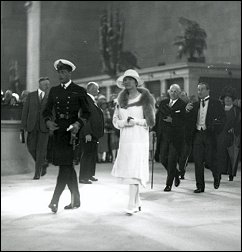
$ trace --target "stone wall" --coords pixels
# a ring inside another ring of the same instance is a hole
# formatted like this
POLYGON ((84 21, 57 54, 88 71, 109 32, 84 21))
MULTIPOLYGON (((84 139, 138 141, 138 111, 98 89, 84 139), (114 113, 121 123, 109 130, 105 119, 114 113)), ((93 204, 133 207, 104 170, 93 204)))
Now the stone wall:
POLYGON ((20 174, 32 172, 34 175, 35 166, 34 162, 27 150, 26 144, 20 142, 20 121, 1 121, 1 175, 7 175, 20 174))

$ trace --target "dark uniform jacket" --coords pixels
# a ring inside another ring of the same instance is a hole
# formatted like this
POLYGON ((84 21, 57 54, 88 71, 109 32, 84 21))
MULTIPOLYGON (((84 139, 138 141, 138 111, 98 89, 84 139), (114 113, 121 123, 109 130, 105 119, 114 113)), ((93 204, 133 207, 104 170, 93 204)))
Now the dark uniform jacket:
POLYGON ((23 107, 22 114, 21 123, 22 121, 22 128, 28 132, 31 132, 36 126, 41 132, 45 133, 49 132, 49 130, 46 125, 45 121, 42 114, 47 102, 47 99, 46 94, 44 97, 41 102, 39 99, 38 91, 34 91, 34 92, 29 93, 23 107))
POLYGON ((166 99, 162 101, 161 100, 158 110, 156 114, 156 124, 154 128, 153 129, 160 137, 160 144, 162 144, 162 141, 171 141, 178 152, 182 151, 181 150, 184 138, 184 133, 185 111, 185 106, 186 106, 185 102, 180 99, 177 100, 172 107, 169 107, 169 103, 170 99, 166 99), (172 122, 167 122, 163 120, 167 117, 168 116, 172 117, 172 122))
POLYGON ((90 115, 87 121, 80 131, 80 137, 83 138, 87 135, 89 134, 95 139, 93 140, 97 140, 100 138, 104 135, 104 119, 102 110, 96 105, 92 98, 88 95, 87 98, 90 114, 90 115))
POLYGON ((73 147, 71 143, 71 132, 66 130, 69 126, 77 121, 81 124, 81 128, 84 124, 82 119, 78 118, 78 113, 81 108, 82 112, 82 118, 88 119, 90 113, 88 108, 87 95, 85 89, 77 85, 72 82, 65 90, 61 85, 53 87, 50 90, 47 103, 46 108, 43 113, 46 121, 49 120, 55 121, 58 125, 59 129, 54 131, 53 142, 53 165, 72 165, 73 163, 74 154, 73 147))

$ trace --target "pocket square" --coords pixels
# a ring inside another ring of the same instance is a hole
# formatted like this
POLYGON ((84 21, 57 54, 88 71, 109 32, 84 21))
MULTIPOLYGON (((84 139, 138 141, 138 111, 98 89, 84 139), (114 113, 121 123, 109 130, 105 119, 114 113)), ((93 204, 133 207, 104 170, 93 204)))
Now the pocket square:
POLYGON ((181 112, 182 111, 178 110, 176 111, 174 112, 177 113, 181 112))

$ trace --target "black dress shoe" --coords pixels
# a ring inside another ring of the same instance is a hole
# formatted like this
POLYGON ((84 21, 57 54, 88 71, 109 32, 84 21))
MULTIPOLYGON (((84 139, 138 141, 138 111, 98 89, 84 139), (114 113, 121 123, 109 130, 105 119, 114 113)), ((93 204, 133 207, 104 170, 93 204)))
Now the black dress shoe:
POLYGON ((41 176, 42 176, 46 175, 47 171, 46 172, 46 167, 45 169, 43 168, 41 172, 41 176))
POLYGON ((97 179, 92 176, 92 177, 89 178, 89 180, 94 181, 98 181, 98 179, 97 179))
POLYGON ((204 192, 204 189, 201 189, 199 188, 195 190, 194 189, 194 193, 200 193, 204 192))
POLYGON ((69 210, 70 209, 79 208, 80 207, 80 203, 76 203, 78 204, 70 204, 64 207, 64 209, 69 210))
POLYGON ((34 175, 33 180, 39 180, 40 178, 40 176, 35 176, 34 175))
POLYGON ((165 191, 171 191, 171 186, 169 186, 167 185, 164 190, 165 191))
POLYGON ((219 188, 220 184, 220 179, 216 180, 218 179, 214 180, 214 188, 217 189, 219 188))
POLYGON ((227 180, 232 181, 233 181, 233 176, 231 175, 229 175, 229 179, 227 180))
POLYGON ((184 180, 185 179, 184 175, 180 175, 180 179, 184 180))
POLYGON ((92 182, 88 180, 81 179, 80 181, 79 179, 79 183, 88 184, 92 184, 92 182))
POLYGON ((180 184, 180 180, 178 176, 176 177, 175 178, 175 185, 177 188, 180 184))
POLYGON ((53 213, 56 213, 58 209, 58 204, 56 204, 50 203, 48 207, 50 208, 53 213))

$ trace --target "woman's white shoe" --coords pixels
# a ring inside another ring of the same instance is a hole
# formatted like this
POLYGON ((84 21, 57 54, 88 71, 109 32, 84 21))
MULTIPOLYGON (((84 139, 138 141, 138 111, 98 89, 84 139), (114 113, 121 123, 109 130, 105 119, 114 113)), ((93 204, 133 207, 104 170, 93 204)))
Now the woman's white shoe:
POLYGON ((133 214, 138 212, 141 211, 141 207, 135 207, 137 208, 129 209, 125 209, 126 214, 130 215, 134 215, 133 214))

